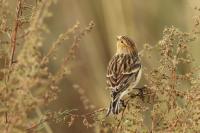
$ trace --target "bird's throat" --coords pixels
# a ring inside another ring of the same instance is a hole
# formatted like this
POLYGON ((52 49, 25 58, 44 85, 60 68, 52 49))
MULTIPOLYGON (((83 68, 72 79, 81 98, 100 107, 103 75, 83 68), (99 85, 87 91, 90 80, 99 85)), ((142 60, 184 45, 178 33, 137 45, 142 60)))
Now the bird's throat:
POLYGON ((133 53, 134 50, 126 46, 123 46, 119 45, 118 47, 117 45, 117 50, 116 54, 129 54, 133 53))

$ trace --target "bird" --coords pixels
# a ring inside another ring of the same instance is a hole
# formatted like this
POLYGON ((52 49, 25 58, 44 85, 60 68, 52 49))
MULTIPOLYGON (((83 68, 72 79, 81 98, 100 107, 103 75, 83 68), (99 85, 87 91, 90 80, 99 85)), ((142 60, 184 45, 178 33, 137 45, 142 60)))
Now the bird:
POLYGON ((109 116, 112 112, 113 116, 119 114, 122 110, 122 109, 126 107, 123 98, 125 95, 129 94, 129 92, 133 91, 134 87, 136 87, 139 82, 141 78, 142 73, 142 69, 141 60, 140 60, 136 46, 136 44, 132 39, 127 36, 117 36, 117 41, 116 45, 117 49, 115 54, 111 59, 108 64, 107 69, 106 79, 107 81, 107 88, 110 90, 111 94, 111 98, 110 105, 107 112, 106 116, 109 116))

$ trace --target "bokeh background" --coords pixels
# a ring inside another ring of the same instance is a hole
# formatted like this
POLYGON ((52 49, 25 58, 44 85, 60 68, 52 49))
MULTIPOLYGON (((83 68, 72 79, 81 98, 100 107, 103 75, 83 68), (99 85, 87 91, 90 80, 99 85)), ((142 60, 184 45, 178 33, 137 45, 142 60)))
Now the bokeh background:
MULTIPOLYGON (((81 41, 79 51, 75 60, 70 64, 71 72, 61 83, 60 87, 61 89, 57 100, 48 105, 48 110, 71 109, 79 109, 79 113, 86 113, 93 110, 86 110, 81 102, 79 94, 73 89, 72 85, 77 84, 83 88, 91 103, 97 108, 109 106, 109 94, 106 88, 106 81, 105 77, 106 73, 106 68, 109 60, 115 52, 116 48, 115 44, 117 35, 127 35, 133 39, 137 44, 138 49, 141 50, 144 43, 148 43, 151 45, 155 45, 162 38, 162 32, 164 28, 172 25, 184 31, 190 31, 192 25, 192 16, 196 13, 194 9, 200 2, 197 0, 58 0, 57 3, 51 6, 50 11, 53 15, 52 17, 46 19, 45 21, 50 31, 50 33, 46 35, 45 46, 47 47, 42 50, 45 52, 53 41, 58 37, 58 35, 74 25, 78 20, 83 26, 88 24, 92 19, 97 26, 81 41)), ((84 127, 81 121, 77 120, 70 128, 64 123, 54 124, 56 123, 50 123, 52 130, 56 133, 94 133, 93 129, 84 127)), ((200 62, 200 45, 192 45, 191 50, 198 65, 200 62)), ((68 50, 71 44, 70 42, 64 42, 68 45, 63 45, 59 50, 57 56, 58 62, 62 60, 61 58, 68 50)), ((148 59, 143 60, 143 64, 148 65, 158 58, 155 57, 150 60, 148 59)), ((52 71, 58 67, 56 61, 50 65, 52 71)))

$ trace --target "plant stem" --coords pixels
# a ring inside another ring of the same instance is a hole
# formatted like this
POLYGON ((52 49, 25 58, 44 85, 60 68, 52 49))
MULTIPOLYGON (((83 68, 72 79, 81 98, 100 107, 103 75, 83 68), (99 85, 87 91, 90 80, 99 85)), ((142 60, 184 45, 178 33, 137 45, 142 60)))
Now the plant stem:
POLYGON ((19 18, 20 18, 21 13, 22 15, 22 2, 21 0, 17 0, 18 6, 17 4, 16 18, 14 23, 14 27, 11 35, 11 54, 9 62, 9 67, 10 69, 14 61, 14 57, 16 48, 17 33, 19 28, 20 22, 19 18))
MULTIPOLYGON (((11 44, 11 53, 8 66, 8 70, 5 82, 6 86, 9 79, 11 68, 14 61, 13 62, 16 48, 16 42, 17 34, 20 22, 19 19, 21 14, 22 8, 22 4, 21 0, 17 0, 17 5, 16 14, 16 18, 14 23, 14 27, 12 31, 11 38, 11 42, 10 40, 11 44)), ((8 122, 8 113, 6 110, 5 115, 5 120, 7 124, 8 122)), ((8 92, 8 88, 6 87, 7 90, 5 91, 8 92)))
MULTIPOLYGON (((52 129, 50 127, 47 123, 47 121, 43 121, 45 122, 41 124, 43 124, 45 129, 47 133, 53 133, 52 129)), ((41 116, 43 115, 40 109, 38 108, 36 108, 36 113, 39 117, 43 117, 41 116)))

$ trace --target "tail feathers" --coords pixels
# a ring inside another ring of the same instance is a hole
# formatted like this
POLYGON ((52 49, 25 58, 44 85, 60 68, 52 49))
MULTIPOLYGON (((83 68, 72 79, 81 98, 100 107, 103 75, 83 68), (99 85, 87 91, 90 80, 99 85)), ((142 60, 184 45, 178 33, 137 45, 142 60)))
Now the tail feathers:
POLYGON ((121 112, 121 108, 124 107, 124 102, 119 98, 121 97, 116 97, 118 98, 113 98, 112 102, 111 100, 110 106, 106 115, 107 117, 112 111, 112 114, 119 114, 121 112))
POLYGON ((118 114, 120 111, 120 98, 118 96, 117 98, 113 100, 112 105, 112 113, 114 114, 118 114))

